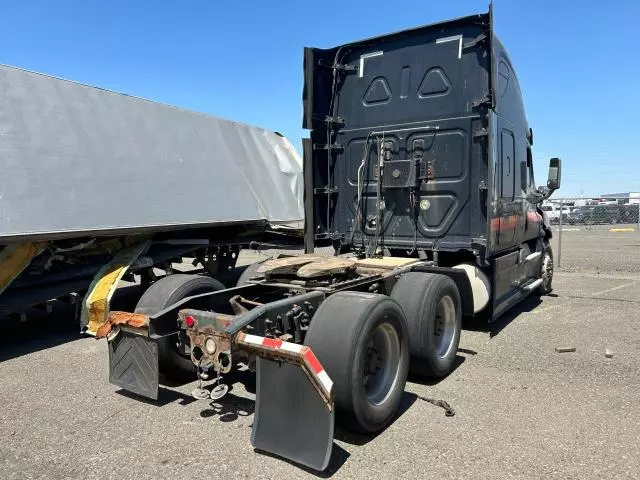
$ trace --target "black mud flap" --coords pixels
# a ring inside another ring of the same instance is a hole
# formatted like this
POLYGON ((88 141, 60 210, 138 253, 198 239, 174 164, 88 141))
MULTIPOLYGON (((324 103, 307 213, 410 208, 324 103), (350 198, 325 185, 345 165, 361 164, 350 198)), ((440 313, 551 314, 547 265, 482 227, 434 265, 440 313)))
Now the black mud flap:
POLYGON ((280 456, 318 471, 324 470, 328 465, 332 451, 334 427, 334 413, 326 404, 300 366, 257 357, 257 382, 255 414, 251 439, 252 445, 256 448, 280 456))
POLYGON ((158 345, 156 341, 146 336, 120 329, 118 333, 110 339, 108 344, 109 352, 109 382, 133 393, 155 400, 158 398, 159 371, 158 364, 158 345))

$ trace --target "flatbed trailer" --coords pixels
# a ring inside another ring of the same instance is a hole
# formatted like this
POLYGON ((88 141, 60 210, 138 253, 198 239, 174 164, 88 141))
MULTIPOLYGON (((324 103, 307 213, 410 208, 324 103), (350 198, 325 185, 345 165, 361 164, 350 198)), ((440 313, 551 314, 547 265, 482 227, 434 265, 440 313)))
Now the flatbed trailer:
POLYGON ((256 369, 256 406, 251 441, 256 448, 323 471, 330 461, 335 420, 352 430, 369 434, 386 428, 396 416, 409 370, 437 379, 448 375, 454 367, 463 317, 481 316, 491 321, 532 293, 544 294, 552 290, 553 258, 549 240, 552 234, 537 206, 560 186, 560 159, 551 158, 547 186, 535 188, 531 150, 534 134, 528 126, 518 82, 510 59, 494 32, 490 12, 325 49, 305 48, 304 125, 312 134, 304 143, 305 254, 269 260, 250 266, 234 288, 219 289, 205 277, 177 277, 157 282, 146 291, 134 312, 112 312, 97 334, 108 339, 111 383, 155 400, 161 375, 189 374, 203 382, 193 393, 195 398, 220 399, 227 393, 223 376, 240 363, 256 369), (328 257, 313 253, 318 246, 333 245, 336 256, 328 257))

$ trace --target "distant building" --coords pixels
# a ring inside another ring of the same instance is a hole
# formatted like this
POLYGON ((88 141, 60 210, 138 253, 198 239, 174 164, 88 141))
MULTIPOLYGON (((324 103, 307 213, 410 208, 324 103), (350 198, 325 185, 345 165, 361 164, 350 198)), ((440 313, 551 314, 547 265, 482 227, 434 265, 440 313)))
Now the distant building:
POLYGON ((613 198, 626 199, 630 198, 630 192, 626 192, 628 193, 620 193, 604 194, 600 195, 600 198, 613 198))

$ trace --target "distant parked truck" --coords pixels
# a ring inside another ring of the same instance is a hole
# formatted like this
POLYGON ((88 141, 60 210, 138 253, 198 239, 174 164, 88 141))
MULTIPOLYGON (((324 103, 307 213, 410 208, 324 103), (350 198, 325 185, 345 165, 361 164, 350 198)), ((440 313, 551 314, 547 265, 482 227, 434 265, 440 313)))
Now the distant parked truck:
POLYGON ((639 208, 639 204, 603 204, 578 207, 569 214, 566 219, 567 223, 572 224, 584 224, 588 225, 595 224, 601 224, 638 223, 639 208))
POLYGON ((561 205, 557 203, 545 202, 540 207, 543 213, 551 224, 559 223, 562 211, 562 217, 563 221, 566 221, 571 211, 570 207, 568 206, 561 205))
POLYGON ((453 370, 464 316, 484 315, 492 321, 532 293, 545 294, 551 290, 553 271, 551 231, 537 206, 560 186, 560 159, 551 158, 547 186, 535 188, 532 157, 533 132, 528 126, 518 82, 510 58, 493 31, 491 12, 325 49, 307 48, 304 55, 304 126, 312 132, 304 142, 305 255, 270 260, 250 266, 234 288, 225 289, 209 277, 194 275, 173 276, 157 282, 144 294, 134 312, 112 312, 97 333, 108 338, 111 383, 155 400, 161 375, 189 374, 210 385, 194 389, 194 398, 220 399, 228 392, 222 378, 239 362, 257 369, 256 407, 251 439, 254 446, 318 470, 326 469, 331 455, 335 418, 350 430, 372 434, 392 423, 401 401, 409 369, 439 379, 453 370), (313 253, 317 246, 333 245, 336 256, 324 257, 313 253))
POLYGON ((632 224, 636 224, 639 222, 640 210, 640 202, 634 203, 630 202, 626 204, 619 205, 619 223, 632 224))

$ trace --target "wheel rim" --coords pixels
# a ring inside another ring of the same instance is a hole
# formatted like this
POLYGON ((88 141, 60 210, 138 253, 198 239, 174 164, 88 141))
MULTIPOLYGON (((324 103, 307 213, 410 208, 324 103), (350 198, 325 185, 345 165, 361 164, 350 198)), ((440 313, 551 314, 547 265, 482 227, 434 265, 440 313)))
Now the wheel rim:
POLYGON ((363 382, 368 401, 373 405, 379 405, 385 402, 391 392, 396 381, 400 362, 400 340, 396 330, 390 323, 384 323, 377 326, 371 334, 367 345, 364 362, 363 382))
POLYGON ((542 271, 542 275, 543 283, 544 287, 548 289, 551 283, 553 275, 553 262, 550 255, 546 252, 543 259, 542 271))
POLYGON ((452 347, 456 329, 456 313, 454 301, 449 295, 445 295, 440 300, 437 307, 434 325, 433 340, 433 344, 434 350, 439 358, 443 358, 448 355, 452 347))

